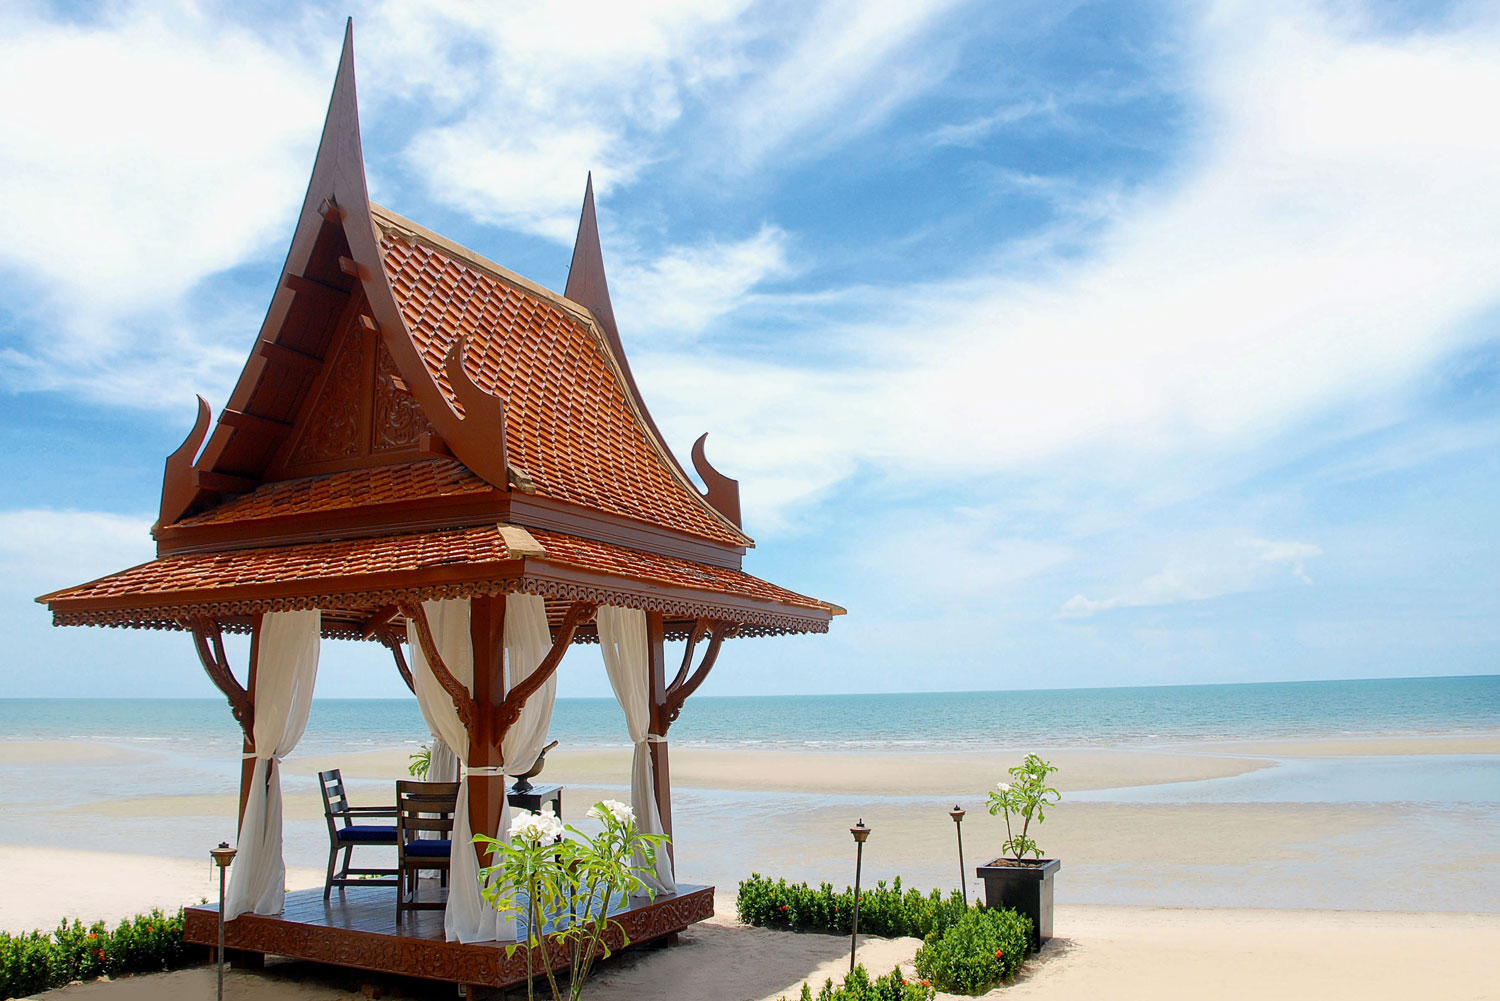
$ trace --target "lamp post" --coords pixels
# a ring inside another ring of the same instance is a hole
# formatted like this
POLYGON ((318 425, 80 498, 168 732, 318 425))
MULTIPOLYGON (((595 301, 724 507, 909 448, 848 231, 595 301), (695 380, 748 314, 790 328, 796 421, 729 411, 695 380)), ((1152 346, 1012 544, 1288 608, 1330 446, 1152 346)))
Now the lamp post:
POLYGON ((960 874, 960 883, 964 906, 967 908, 967 891, 965 877, 965 870, 962 841, 961 824, 966 812, 956 804, 949 813, 956 825, 960 874))
POLYGON ((223 992, 225 953, 225 923, 224 916, 226 873, 236 854, 236 849, 229 846, 227 842, 222 842, 210 852, 214 862, 219 868, 219 884, 217 971, 217 1000, 223 1001, 223 992))
POLYGON ((854 890, 854 900, 853 925, 851 935, 851 948, 850 973, 854 969, 856 960, 857 940, 860 904, 860 882, 862 862, 862 848, 872 829, 863 824, 862 817, 854 827, 850 827, 850 832, 854 839, 857 847, 856 862, 856 876, 854 890))

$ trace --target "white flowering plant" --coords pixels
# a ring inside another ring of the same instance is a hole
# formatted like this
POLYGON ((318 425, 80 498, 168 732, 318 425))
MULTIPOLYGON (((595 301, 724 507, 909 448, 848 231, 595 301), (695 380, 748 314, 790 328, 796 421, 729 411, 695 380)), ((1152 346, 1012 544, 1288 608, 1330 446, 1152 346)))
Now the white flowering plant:
POLYGON ((587 817, 601 823, 600 833, 591 836, 563 823, 546 803, 541 812, 516 811, 503 841, 476 834, 474 842, 490 852, 491 864, 480 871, 481 894, 490 905, 525 922, 525 939, 507 947, 508 957, 525 944, 528 999, 533 999, 533 956, 548 957, 559 946, 567 951, 569 965, 565 982, 561 984, 549 961, 540 964, 555 1001, 576 1001, 596 961, 611 954, 607 932, 617 929, 623 946, 630 942, 621 923, 609 917, 610 907, 643 890, 654 899, 654 890, 642 877, 655 872, 657 854, 669 838, 638 831, 632 807, 614 800, 602 800, 589 809, 587 817))
POLYGON ((1021 764, 1009 769, 1010 782, 1000 782, 988 795, 988 810, 994 816, 1004 816, 1007 829, 1007 840, 1002 844, 1001 855, 1009 855, 1019 862, 1028 854, 1039 859, 1043 855, 1036 841, 1028 835, 1033 819, 1039 824, 1045 820, 1044 809, 1060 802, 1060 792, 1047 785, 1048 776, 1059 769, 1035 754, 1029 754, 1021 764), (1019 833, 1014 829, 1013 816, 1020 825, 1019 833))

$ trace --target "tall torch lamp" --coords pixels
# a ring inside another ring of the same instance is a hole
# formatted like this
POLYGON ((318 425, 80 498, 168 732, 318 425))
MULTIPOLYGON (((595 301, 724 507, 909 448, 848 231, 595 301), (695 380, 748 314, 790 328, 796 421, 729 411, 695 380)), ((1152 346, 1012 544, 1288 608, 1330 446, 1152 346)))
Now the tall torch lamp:
POLYGON ((856 961, 858 927, 860 906, 860 889, 862 861, 862 848, 871 831, 860 818, 854 827, 849 828, 856 844, 856 876, 854 890, 853 924, 851 935, 851 948, 850 973, 854 969, 856 961))
POLYGON ((225 957, 225 923, 224 916, 226 873, 237 852, 226 842, 222 842, 210 852, 214 862, 219 868, 218 944, 217 955, 217 1000, 223 1001, 223 992, 225 957))
POLYGON ((956 825, 961 889, 964 906, 967 908, 967 890, 965 878, 965 870, 962 841, 961 824, 966 812, 956 804, 949 813, 956 825))

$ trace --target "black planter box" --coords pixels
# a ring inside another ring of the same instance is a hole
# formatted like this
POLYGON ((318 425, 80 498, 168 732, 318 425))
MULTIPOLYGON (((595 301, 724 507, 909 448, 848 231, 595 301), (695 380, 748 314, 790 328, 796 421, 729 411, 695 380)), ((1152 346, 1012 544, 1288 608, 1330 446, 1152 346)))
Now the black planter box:
POLYGON ((1060 859, 1041 859, 1020 864, 1003 864, 1008 860, 996 859, 989 864, 977 867, 976 872, 984 881, 987 906, 1012 909, 1030 918, 1033 925, 1033 952, 1053 936, 1053 886, 1055 873, 1060 869, 1060 859))

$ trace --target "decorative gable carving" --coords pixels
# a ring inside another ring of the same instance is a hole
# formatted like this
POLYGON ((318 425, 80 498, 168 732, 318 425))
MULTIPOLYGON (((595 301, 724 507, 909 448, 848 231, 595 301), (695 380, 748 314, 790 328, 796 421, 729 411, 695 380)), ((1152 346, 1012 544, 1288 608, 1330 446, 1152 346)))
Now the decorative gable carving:
POLYGON ((394 357, 379 336, 356 320, 348 324, 313 387, 311 400, 305 404, 290 446, 272 479, 286 479, 414 460, 428 454, 421 451, 423 434, 437 432, 400 372, 394 357))
POLYGON ((364 452, 362 430, 368 423, 362 407, 362 340, 357 331, 350 330, 342 340, 337 354, 328 369, 328 374, 288 463, 289 467, 308 466, 357 457, 364 452))
POLYGON ((416 448, 422 434, 432 432, 433 428, 422 409, 402 380, 393 357, 383 342, 377 341, 374 380, 374 412, 371 430, 371 451, 375 454, 416 448))

